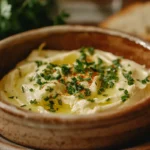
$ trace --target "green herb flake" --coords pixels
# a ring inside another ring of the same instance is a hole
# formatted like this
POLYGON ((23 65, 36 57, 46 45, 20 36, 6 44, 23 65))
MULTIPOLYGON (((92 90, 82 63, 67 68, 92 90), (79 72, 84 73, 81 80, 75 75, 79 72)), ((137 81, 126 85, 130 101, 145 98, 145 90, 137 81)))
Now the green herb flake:
POLYGON ((80 73, 84 73, 85 71, 84 67, 84 63, 82 62, 78 59, 76 61, 76 65, 74 66, 75 72, 80 73))
POLYGON ((35 62, 38 68, 39 67, 43 65, 43 62, 41 61, 37 61, 39 60, 35 61, 35 62))
POLYGON ((22 86, 21 88, 23 93, 25 93, 25 88, 22 86))
POLYGON ((45 90, 45 91, 52 92, 54 89, 52 87, 48 86, 47 87, 45 90))
POLYGON ((88 101, 93 103, 94 102, 96 101, 93 99, 87 99, 88 101))
POLYGON ((128 68, 129 67, 132 65, 128 64, 128 68))
POLYGON ((46 83, 48 82, 42 82, 42 81, 39 77, 36 82, 38 85, 42 85, 46 83))
POLYGON ((57 98, 59 94, 57 93, 51 98, 56 99, 57 98))
POLYGON ((8 98, 13 99, 14 99, 14 96, 11 96, 8 98))
POLYGON ((33 77, 29 77, 29 81, 31 82, 35 79, 33 77))
POLYGON ((29 92, 34 92, 34 89, 32 88, 28 89, 31 91, 29 92))
POLYGON ((108 103, 111 99, 112 98, 107 98, 106 100, 108 103))
POLYGON ((127 73, 123 73, 124 78, 126 78, 128 82, 128 85, 133 85, 134 84, 134 80, 131 75, 132 75, 132 72, 130 71, 127 73))
POLYGON ((60 99, 58 99, 58 104, 61 105, 62 105, 62 100, 60 99))
POLYGON ((46 80, 50 80, 51 79, 51 75, 47 74, 49 75, 42 73, 40 74, 41 76, 42 77, 46 80))
POLYGON ((60 83, 65 84, 65 80, 64 79, 60 79, 60 83))
POLYGON ((54 108, 54 102, 53 101, 49 101, 48 107, 49 105, 49 111, 52 112, 56 112, 56 110, 54 108))
POLYGON ((120 67, 121 66, 120 61, 121 61, 118 57, 118 59, 112 61, 112 62, 115 66, 120 67))
POLYGON ((79 81, 84 81, 84 78, 81 76, 79 76, 77 77, 79 81))
POLYGON ((79 94, 78 97, 80 99, 82 99, 86 97, 82 94, 79 94))
POLYGON ((47 101, 51 98, 47 96, 47 97, 44 98, 45 101, 47 101))
POLYGON ((34 100, 30 100, 30 103, 33 104, 37 104, 37 100, 35 98, 34 100))
POLYGON ((16 68, 18 69, 19 77, 23 77, 22 76, 21 68, 16 68))
POLYGON ((70 75, 70 68, 66 65, 65 64, 61 66, 62 72, 66 77, 69 73, 70 75))
POLYGON ((68 85, 67 88, 67 92, 71 95, 75 93, 76 92, 75 88, 70 85, 68 85))
POLYGON ((127 90, 124 90, 124 95, 122 96, 121 97, 122 102, 125 102, 130 96, 127 90))
POLYGON ((93 47, 89 47, 88 50, 89 54, 92 55, 94 54, 94 48, 93 47))
POLYGON ((26 107, 26 105, 24 104, 19 107, 26 107))
POLYGON ((86 88, 84 93, 86 97, 87 96, 90 96, 91 94, 91 93, 90 89, 86 88))
POLYGON ((147 83, 146 79, 142 79, 144 80, 141 80, 142 85, 143 84, 147 84, 147 83))
POLYGON ((149 77, 148 75, 145 79, 141 80, 142 85, 143 84, 148 84, 146 83, 150 82, 149 77))
POLYGON ((91 80, 90 76, 89 78, 86 78, 83 80, 87 81, 91 81, 91 80))
POLYGON ((98 65, 100 65, 104 62, 103 61, 101 58, 98 58, 98 65))
POLYGON ((53 77, 58 80, 62 77, 61 76, 60 71, 59 73, 58 71, 56 77, 53 77))
POLYGON ((108 96, 108 94, 103 94, 104 97, 108 96))
POLYGON ((121 91, 125 90, 122 88, 117 89, 120 91, 121 91))

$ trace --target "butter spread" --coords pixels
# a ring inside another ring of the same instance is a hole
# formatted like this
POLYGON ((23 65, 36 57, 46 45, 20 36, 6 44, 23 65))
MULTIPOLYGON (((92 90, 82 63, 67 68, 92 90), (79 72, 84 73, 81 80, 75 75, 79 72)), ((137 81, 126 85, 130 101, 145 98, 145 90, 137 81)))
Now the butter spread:
POLYGON ((126 106, 131 105, 150 96, 149 71, 144 65, 137 64, 136 62, 114 55, 110 53, 95 49, 91 47, 84 47, 77 50, 68 51, 46 50, 38 51, 40 50, 35 50, 23 61, 18 64, 15 69, 8 73, 0 82, 0 97, 4 100, 15 105, 31 111, 42 113, 88 114, 99 113, 104 111, 108 111, 116 109, 120 109, 126 106))

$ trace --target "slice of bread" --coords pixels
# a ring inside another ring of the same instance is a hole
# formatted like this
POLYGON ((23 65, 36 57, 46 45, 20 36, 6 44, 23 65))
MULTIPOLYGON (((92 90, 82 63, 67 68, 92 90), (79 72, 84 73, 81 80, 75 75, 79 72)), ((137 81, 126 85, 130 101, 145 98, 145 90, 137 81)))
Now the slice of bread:
POLYGON ((140 2, 132 4, 126 7, 119 12, 111 16, 105 20, 101 23, 100 22, 100 27, 113 29, 129 33, 130 34, 140 37, 146 40, 150 41, 150 1, 148 2, 140 2))

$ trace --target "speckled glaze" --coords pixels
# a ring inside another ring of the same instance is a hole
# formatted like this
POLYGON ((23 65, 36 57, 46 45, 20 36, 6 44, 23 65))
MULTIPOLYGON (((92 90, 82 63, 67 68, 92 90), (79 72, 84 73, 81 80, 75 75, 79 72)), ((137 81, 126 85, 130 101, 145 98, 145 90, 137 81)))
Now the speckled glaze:
MULTIPOLYGON (((150 98, 142 100, 131 106, 124 108, 120 111, 116 110, 111 112, 99 113, 100 114, 73 116, 75 115, 61 115, 55 114, 49 115, 30 112, 14 106, 5 102, 0 98, 0 134, 12 141, 13 141, 22 145, 40 149, 59 149, 72 150, 76 149, 113 148, 120 148, 136 142, 141 138, 146 137, 150 132, 150 108, 150 98)), ((0 79, 10 70, 15 67, 16 63, 25 58, 33 49, 38 47, 42 42, 46 42, 48 49, 58 49, 60 50, 65 49, 70 50, 82 47, 83 46, 92 46, 96 48, 102 49, 135 61, 141 64, 145 64, 149 69, 150 65, 150 48, 149 44, 141 40, 122 33, 109 30, 106 30, 94 27, 72 26, 57 26, 53 27, 48 27, 19 34, 0 41, 0 79)))

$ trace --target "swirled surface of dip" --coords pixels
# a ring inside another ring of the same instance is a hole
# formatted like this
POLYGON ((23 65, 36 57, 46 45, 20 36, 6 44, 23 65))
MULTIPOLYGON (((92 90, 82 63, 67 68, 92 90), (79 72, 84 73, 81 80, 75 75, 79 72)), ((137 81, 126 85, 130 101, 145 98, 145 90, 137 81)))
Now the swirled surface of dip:
POLYGON ((150 96, 149 71, 145 67, 134 62, 114 55, 110 53, 99 50, 98 50, 91 47, 87 48, 83 48, 76 50, 69 51, 43 50, 41 51, 35 50, 29 55, 27 59, 18 64, 15 69, 10 72, 1 80, 0 85, 0 97, 8 102, 28 110, 41 113, 52 113, 87 114, 98 113, 115 109, 120 109, 126 106, 131 105, 150 96))

